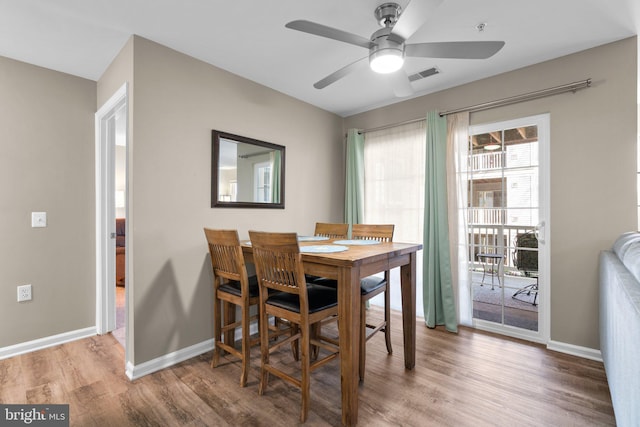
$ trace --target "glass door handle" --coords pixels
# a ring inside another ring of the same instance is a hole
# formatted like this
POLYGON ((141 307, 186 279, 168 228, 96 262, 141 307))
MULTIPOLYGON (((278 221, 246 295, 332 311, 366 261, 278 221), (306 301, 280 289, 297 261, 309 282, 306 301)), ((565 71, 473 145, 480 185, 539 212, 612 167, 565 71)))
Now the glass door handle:
POLYGON ((545 242, 546 226, 545 221, 541 221, 535 226, 536 233, 538 240, 541 244, 545 244, 545 242))

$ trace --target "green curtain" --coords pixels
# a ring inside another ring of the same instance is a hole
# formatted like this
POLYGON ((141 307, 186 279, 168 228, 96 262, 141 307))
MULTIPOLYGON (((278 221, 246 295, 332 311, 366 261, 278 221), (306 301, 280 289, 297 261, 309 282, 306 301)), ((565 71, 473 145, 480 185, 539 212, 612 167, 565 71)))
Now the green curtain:
POLYGON ((345 222, 351 225, 363 222, 364 204, 364 135, 360 134, 357 129, 349 129, 347 134, 346 153, 345 206, 344 216, 345 222))
POLYGON ((273 150, 270 155, 271 167, 271 203, 280 203, 280 195, 282 183, 281 182, 281 154, 279 150, 273 150))
POLYGON ((434 111, 427 114, 425 189, 423 262, 423 298, 425 321, 428 327, 433 328, 438 325, 445 325, 446 329, 452 332, 457 332, 457 322, 455 302, 452 281, 449 244, 446 160, 447 128, 446 118, 440 116, 434 111))

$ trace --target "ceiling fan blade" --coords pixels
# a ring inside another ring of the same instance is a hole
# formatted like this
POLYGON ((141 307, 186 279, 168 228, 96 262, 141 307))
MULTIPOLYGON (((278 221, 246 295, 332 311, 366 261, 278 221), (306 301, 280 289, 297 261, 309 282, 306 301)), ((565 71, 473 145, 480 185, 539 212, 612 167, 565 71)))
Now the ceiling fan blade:
POLYGON ((326 87, 349 74, 355 71, 365 67, 368 63, 368 55, 340 69, 317 82, 313 85, 317 89, 322 89, 326 87))
POLYGON ((467 59, 485 59, 492 56, 496 53, 505 45, 505 41, 467 41, 465 42, 438 42, 410 44, 405 45, 405 55, 411 57, 444 58, 467 59))
POLYGON ((396 97, 402 98, 410 96, 414 94, 413 88, 406 73, 403 69, 401 69, 393 73, 387 75, 390 81, 394 93, 396 97))
POLYGON ((433 11, 441 4, 443 0, 411 0, 400 16, 393 28, 391 34, 387 39, 400 43, 405 41, 419 29, 432 14, 433 11))
POLYGON ((313 22, 304 20, 297 20, 287 23, 284 27, 335 40, 340 41, 369 49, 372 44, 370 40, 361 36, 313 22))

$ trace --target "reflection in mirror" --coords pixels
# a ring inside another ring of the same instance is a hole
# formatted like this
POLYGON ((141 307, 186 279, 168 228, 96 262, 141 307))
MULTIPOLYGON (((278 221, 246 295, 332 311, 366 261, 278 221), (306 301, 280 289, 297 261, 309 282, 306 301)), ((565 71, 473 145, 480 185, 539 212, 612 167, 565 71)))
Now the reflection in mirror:
POLYGON ((212 207, 248 207, 271 208, 284 208, 284 167, 285 147, 262 141, 214 130, 212 136, 212 207))

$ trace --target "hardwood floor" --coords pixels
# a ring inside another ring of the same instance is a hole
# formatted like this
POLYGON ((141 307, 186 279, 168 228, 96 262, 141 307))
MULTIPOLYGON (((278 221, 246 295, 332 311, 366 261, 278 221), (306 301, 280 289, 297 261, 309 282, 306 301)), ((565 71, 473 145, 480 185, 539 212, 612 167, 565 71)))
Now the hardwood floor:
MULTIPOLYGON (((417 329, 417 354, 415 371, 404 371, 400 314, 394 312, 392 317, 393 355, 387 356, 383 333, 373 338, 367 344, 367 375, 360 389, 359 426, 598 426, 615 425, 609 392, 602 363, 549 351, 540 346, 465 328, 455 335, 438 328, 431 330, 420 324, 417 329)), ((124 375, 123 349, 110 334, 85 339, 0 361, 0 403, 70 403, 70 418, 72 426, 251 426, 298 425, 300 392, 272 375, 265 395, 258 396, 259 348, 253 348, 252 367, 247 387, 241 389, 237 383, 240 372, 240 362, 230 359, 214 370, 210 368, 210 352, 132 382, 124 375)), ((340 397, 339 364, 335 360, 311 375, 311 408, 306 426, 335 426, 340 424, 340 397)), ((280 355, 284 364, 293 360, 287 348, 280 355)), ((371 315, 382 316, 382 310, 371 308, 371 315)))

